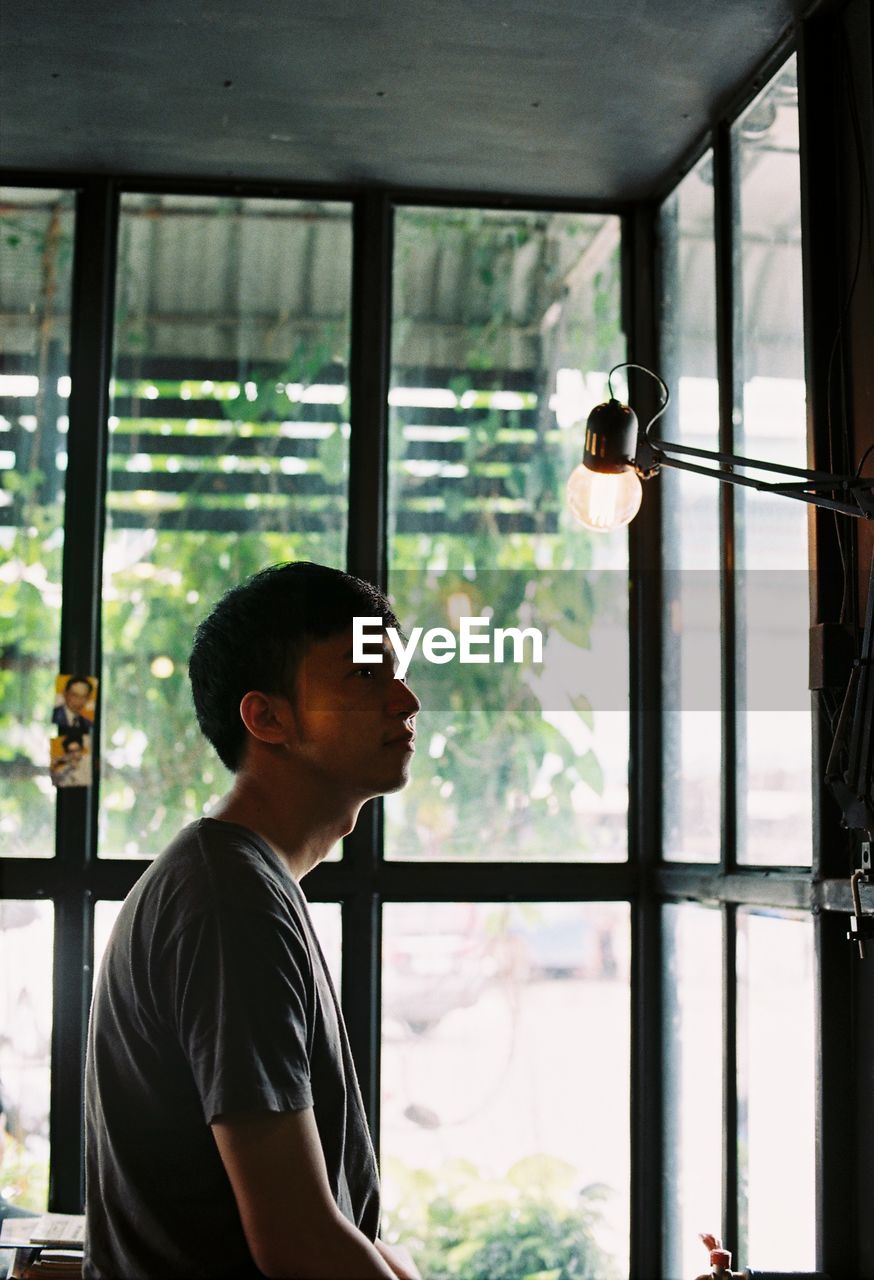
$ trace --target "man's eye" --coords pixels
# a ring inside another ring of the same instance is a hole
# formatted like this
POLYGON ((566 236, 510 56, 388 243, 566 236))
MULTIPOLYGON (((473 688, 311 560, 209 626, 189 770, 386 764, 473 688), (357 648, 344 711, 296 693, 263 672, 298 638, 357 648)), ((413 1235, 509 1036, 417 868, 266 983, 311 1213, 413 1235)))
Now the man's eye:
POLYGON ((353 673, 357 678, 364 679, 374 679, 377 674, 377 669, 370 666, 360 666, 355 668, 353 673))

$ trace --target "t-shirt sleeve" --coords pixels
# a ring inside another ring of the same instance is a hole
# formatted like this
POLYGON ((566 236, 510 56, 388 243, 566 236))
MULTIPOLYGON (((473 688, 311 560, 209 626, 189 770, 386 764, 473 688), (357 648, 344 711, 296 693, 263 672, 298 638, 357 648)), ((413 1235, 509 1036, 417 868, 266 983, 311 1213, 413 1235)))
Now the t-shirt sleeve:
POLYGON ((170 1001, 181 1051, 189 1065, 207 1124, 222 1115, 255 1110, 280 1112, 311 1107, 310 1056, 314 1006, 314 993, 309 955, 301 932, 281 905, 220 902, 191 918, 177 935, 169 955, 170 1001))

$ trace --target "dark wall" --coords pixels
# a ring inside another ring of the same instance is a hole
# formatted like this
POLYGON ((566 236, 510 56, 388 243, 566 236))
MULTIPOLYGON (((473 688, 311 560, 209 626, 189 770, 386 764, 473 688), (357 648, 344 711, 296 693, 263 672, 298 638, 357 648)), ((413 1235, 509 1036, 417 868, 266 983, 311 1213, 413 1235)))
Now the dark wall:
MULTIPOLYGON (((874 210, 872 204, 874 177, 874 15, 870 0, 851 0, 833 20, 822 19, 832 29, 831 44, 835 182, 829 197, 833 201, 836 238, 837 315, 831 338, 831 447, 837 457, 845 439, 849 445, 849 467, 853 471, 869 446, 874 447, 874 210)), ((847 1049, 851 1059, 849 1082, 852 1093, 846 1159, 852 1171, 854 1250, 859 1277, 874 1278, 874 1004, 874 944, 869 944, 866 960, 856 958, 845 972, 851 984, 850 1023, 847 1049)), ((859 621, 864 618, 871 560, 874 555, 874 521, 857 521, 852 529, 857 555, 856 585, 859 621)), ((864 466, 865 475, 874 475, 874 450, 864 466)), ((842 1000, 845 993, 835 991, 835 1000, 842 1000)))
MULTIPOLYGON (((874 442, 874 210, 872 204, 874 177, 874 16, 870 0, 852 0, 843 14, 843 55, 848 74, 842 78, 840 154, 848 235, 844 246, 845 280, 849 289, 859 267, 847 314, 847 394, 855 463, 874 442)), ((869 943, 869 958, 854 964, 854 1063, 856 1142, 855 1173, 857 1244, 861 1275, 874 1277, 874 1046, 874 945, 869 943)), ((859 522, 858 527, 858 587, 861 617, 864 609, 870 564, 874 551, 874 521, 859 522)), ((874 476, 874 450, 865 464, 864 474, 874 476)))
MULTIPOLYGON (((843 25, 845 58, 849 74, 843 77, 840 132, 841 162, 846 179, 843 193, 849 233, 845 247, 845 277, 850 287, 858 259, 858 273, 849 306, 848 394, 856 463, 869 446, 874 446, 874 189, 874 15, 870 0, 852 0, 845 11, 843 25)), ((864 600, 871 557, 874 553, 874 520, 859 526, 859 599, 864 600)), ((874 475, 874 452, 865 465, 865 475, 874 475)))
MULTIPOLYGON (((824 1, 801 25, 803 146, 804 150, 808 404, 814 465, 830 471, 851 473, 874 440, 874 236, 871 199, 874 180, 874 40, 871 0, 824 1)), ((874 1280, 874 954, 862 962, 845 939, 849 920, 844 907, 820 920, 820 1029, 822 1033, 819 1209, 821 1216, 821 1266, 836 1280, 874 1280)), ((856 594, 857 620, 863 619, 874 538, 874 521, 835 520, 828 512, 816 513, 814 605, 818 622, 838 623, 845 608, 842 557, 850 564, 850 583, 856 594)), ((858 864, 860 840, 841 830, 837 808, 827 795, 821 796, 819 875, 845 887, 854 861, 858 864)), ((814 769, 821 777, 830 736, 824 733, 818 746, 814 769)), ((865 465, 865 475, 874 475, 874 452, 865 465)), ((867 889, 866 906, 874 903, 874 890, 867 889)))

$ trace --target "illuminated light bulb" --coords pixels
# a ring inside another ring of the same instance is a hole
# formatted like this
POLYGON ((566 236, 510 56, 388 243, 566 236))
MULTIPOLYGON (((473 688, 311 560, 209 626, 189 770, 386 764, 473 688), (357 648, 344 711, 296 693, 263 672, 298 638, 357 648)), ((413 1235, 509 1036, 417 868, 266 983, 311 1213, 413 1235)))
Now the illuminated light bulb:
POLYGON ((567 483, 566 495, 568 505, 575 519, 585 527, 594 532, 608 532, 627 525, 639 511, 642 498, 642 485, 637 475, 631 468, 615 473, 596 472, 581 464, 574 469, 567 483))

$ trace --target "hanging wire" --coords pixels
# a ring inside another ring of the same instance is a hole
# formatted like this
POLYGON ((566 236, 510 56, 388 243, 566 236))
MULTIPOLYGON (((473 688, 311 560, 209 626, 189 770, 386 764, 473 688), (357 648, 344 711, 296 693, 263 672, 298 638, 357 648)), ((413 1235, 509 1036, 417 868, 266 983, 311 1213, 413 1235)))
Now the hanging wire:
POLYGON ((874 450, 874 443, 872 443, 865 451, 857 467, 855 474, 855 478, 860 479, 863 467, 868 457, 874 450))
POLYGON ((654 416, 650 419, 643 431, 644 438, 648 438, 648 434, 654 423, 665 413, 670 401, 670 392, 668 386, 660 376, 648 368, 640 364, 632 362, 623 362, 614 366, 608 373, 608 388, 611 399, 615 399, 612 383, 612 375, 620 369, 635 369, 646 374, 655 380, 660 386, 663 398, 661 406, 654 416))

